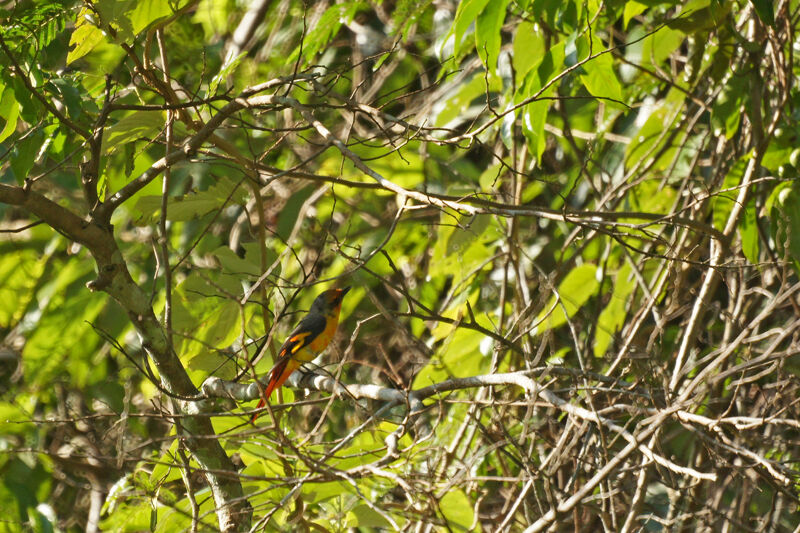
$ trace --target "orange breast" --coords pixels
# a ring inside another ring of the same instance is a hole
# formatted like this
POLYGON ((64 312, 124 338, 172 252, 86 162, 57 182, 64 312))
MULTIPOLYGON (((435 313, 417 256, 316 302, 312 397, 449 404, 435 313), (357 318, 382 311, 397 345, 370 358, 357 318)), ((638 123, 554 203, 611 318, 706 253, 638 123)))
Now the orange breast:
POLYGON ((327 317, 326 326, 322 333, 319 334, 308 346, 313 353, 318 354, 326 348, 334 336, 338 325, 340 306, 336 306, 327 317))

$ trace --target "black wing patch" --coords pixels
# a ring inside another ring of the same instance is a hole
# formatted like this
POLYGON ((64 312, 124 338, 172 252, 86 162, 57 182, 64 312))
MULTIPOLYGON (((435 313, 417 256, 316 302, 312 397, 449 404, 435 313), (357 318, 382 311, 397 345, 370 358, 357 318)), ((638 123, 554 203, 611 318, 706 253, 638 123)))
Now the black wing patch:
POLYGON ((309 344, 323 332, 326 326, 326 320, 324 316, 320 315, 306 315, 301 321, 289 337, 282 346, 279 352, 279 359, 288 358, 309 344))

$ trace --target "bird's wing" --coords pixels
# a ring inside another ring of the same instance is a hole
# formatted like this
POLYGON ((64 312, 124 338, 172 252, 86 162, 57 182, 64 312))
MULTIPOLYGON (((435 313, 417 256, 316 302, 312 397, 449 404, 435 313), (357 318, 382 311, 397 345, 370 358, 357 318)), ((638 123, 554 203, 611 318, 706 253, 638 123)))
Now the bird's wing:
MULTIPOLYGON (((312 354, 305 355, 299 352, 315 340, 325 329, 327 322, 324 316, 315 314, 304 317, 279 350, 278 359, 272 369, 266 389, 257 406, 257 410, 264 406, 274 390, 282 385, 291 374, 303 363, 314 358, 312 354)), ((258 412, 251 417, 251 422, 254 422, 258 415, 258 412)))
POLYGON ((315 314, 304 317, 292 333, 284 343, 279 351, 279 364, 284 360, 289 358, 297 354, 301 350, 313 342, 325 329, 327 321, 324 316, 315 314))
POLYGON ((278 354, 278 358, 271 372, 266 394, 268 399, 273 389, 279 387, 300 364, 293 364, 289 365, 290 359, 300 363, 313 359, 313 354, 300 353, 302 349, 309 345, 318 336, 324 331, 326 324, 326 317, 319 315, 307 315, 298 325, 282 346, 278 354), (287 373, 287 365, 293 368, 287 373))

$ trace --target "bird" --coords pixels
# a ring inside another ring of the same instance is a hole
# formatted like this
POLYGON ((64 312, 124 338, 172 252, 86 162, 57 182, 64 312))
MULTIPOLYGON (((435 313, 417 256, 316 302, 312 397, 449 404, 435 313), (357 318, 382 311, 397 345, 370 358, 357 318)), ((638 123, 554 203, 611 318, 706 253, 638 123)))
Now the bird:
POLYGON ((266 388, 251 419, 252 424, 260 414, 260 409, 265 406, 273 391, 284 383, 292 373, 304 363, 311 361, 326 348, 334 336, 338 325, 342 300, 351 287, 329 289, 318 295, 312 304, 307 314, 299 323, 280 348, 277 360, 270 373, 266 388))

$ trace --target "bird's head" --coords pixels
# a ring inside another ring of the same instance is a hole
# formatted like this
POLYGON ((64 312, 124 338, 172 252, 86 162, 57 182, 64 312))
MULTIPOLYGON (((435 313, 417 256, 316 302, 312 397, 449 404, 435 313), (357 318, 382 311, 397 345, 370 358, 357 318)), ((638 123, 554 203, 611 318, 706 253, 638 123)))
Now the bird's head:
POLYGON ((350 287, 340 288, 326 290, 319 295, 317 297, 312 304, 310 312, 316 311, 325 314, 329 314, 333 312, 337 312, 345 295, 350 289, 350 287))

